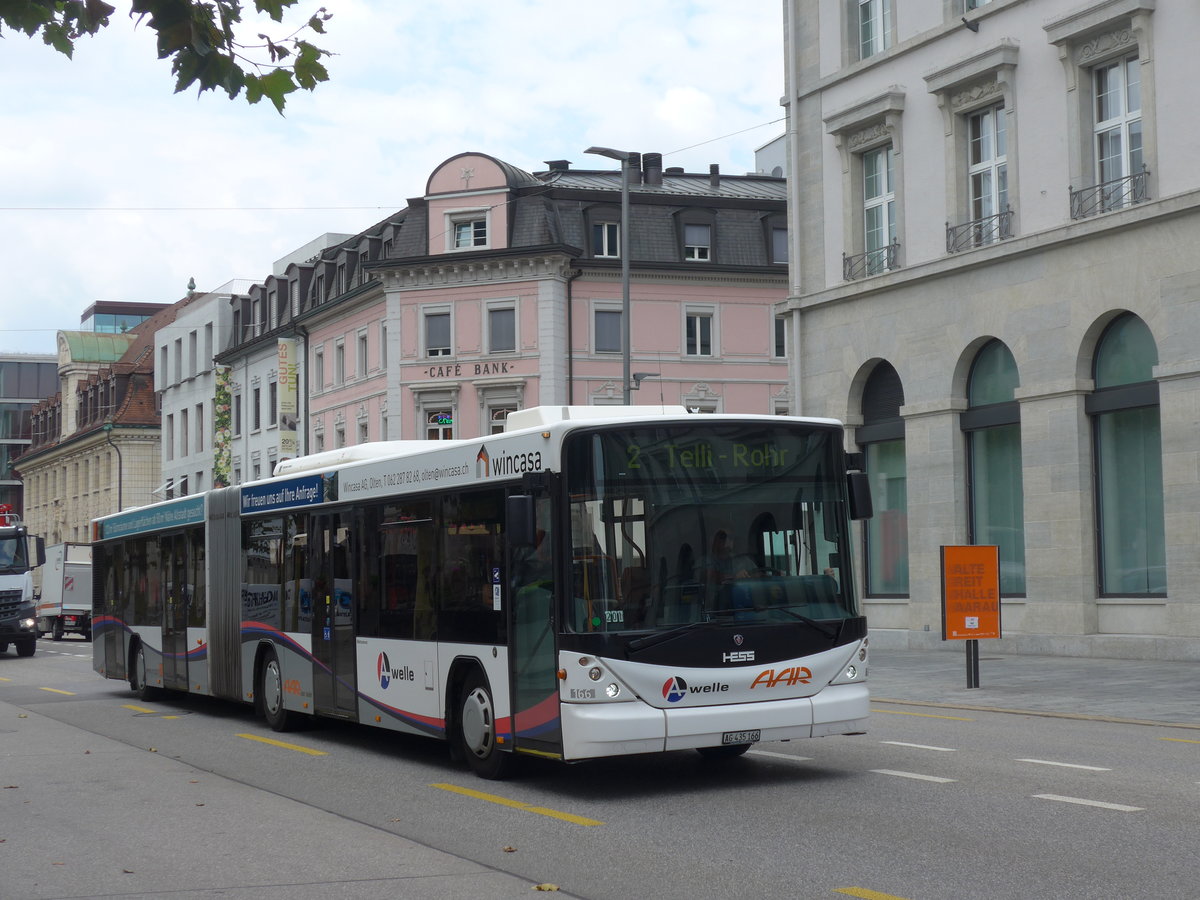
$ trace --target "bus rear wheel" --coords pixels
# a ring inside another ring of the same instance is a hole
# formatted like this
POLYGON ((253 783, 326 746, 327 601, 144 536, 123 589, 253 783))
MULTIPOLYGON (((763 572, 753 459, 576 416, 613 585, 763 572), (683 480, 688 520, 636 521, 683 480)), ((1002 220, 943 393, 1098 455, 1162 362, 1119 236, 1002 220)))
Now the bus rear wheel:
POLYGON ((284 707, 284 697, 282 673, 276 652, 271 649, 266 651, 259 672, 259 682, 256 695, 263 718, 271 729, 277 732, 290 731, 296 724, 296 714, 284 707))
POLYGON ((19 657, 31 657, 35 654, 37 646, 37 642, 36 638, 31 638, 26 640, 17 641, 15 645, 19 657))
POLYGON ((495 780, 506 778, 512 771, 514 762, 512 754, 501 750, 496 739, 494 705, 492 696, 485 677, 478 671, 474 671, 466 677, 460 696, 458 730, 458 739, 469 766, 480 777, 495 780))
POLYGON ((149 701, 158 698, 160 692, 158 688, 152 686, 148 683, 144 644, 138 643, 135 652, 135 656, 130 671, 130 689, 142 700, 149 701))

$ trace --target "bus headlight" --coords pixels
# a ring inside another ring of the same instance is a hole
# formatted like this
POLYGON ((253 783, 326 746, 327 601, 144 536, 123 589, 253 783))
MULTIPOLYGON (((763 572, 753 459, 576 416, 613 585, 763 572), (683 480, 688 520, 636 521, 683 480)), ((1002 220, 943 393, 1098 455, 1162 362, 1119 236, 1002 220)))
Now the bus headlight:
POLYGON ((610 699, 614 699, 618 697, 621 691, 620 686, 615 682, 608 685, 605 690, 606 696, 610 699))
POLYGON ((28 629, 33 629, 35 625, 35 618, 22 618, 19 623, 21 628, 28 629))
POLYGON ((855 680, 858 676, 858 671, 856 666, 852 664, 846 669, 845 674, 846 679, 855 680))
POLYGON ((588 675, 591 680, 598 681, 603 677, 603 671, 599 666, 594 666, 589 670, 588 675))

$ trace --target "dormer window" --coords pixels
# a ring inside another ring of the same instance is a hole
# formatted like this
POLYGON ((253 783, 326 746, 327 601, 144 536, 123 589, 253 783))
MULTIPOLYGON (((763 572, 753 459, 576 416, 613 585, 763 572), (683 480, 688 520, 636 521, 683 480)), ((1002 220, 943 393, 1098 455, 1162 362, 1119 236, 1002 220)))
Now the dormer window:
POLYGON ((448 210, 444 212, 444 232, 446 236, 445 244, 447 252, 483 249, 491 246, 490 225, 490 211, 486 208, 448 210))
POLYGON ((487 243, 487 225, 485 218, 454 222, 453 240, 455 249, 469 249, 477 247, 485 247, 487 243))
POLYGON ((707 224, 684 224, 684 259, 688 261, 702 261, 706 262, 711 260, 712 226, 707 224))

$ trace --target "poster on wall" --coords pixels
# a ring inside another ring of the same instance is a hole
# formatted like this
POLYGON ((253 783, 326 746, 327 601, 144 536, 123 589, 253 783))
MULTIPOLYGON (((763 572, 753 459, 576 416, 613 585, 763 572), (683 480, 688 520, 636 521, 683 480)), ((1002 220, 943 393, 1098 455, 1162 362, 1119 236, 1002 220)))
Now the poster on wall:
POLYGON ((279 431, 279 450, 281 458, 295 457, 299 453, 298 430, 298 367, 296 361, 296 341, 292 339, 280 339, 278 343, 277 378, 277 419, 279 431))

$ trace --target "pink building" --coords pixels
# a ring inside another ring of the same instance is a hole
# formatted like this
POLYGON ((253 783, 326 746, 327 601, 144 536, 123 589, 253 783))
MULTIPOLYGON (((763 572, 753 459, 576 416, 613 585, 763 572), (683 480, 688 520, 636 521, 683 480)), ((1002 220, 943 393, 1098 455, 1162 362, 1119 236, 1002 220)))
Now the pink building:
MULTIPOLYGON (((382 439, 467 438, 502 429, 508 411, 540 404, 615 404, 623 401, 620 171, 576 170, 559 160, 535 175, 481 153, 464 153, 441 163, 409 207, 274 278, 273 289, 293 302, 278 304, 278 320, 262 334, 296 339, 301 362, 299 411, 302 429, 300 452, 313 452, 382 439)), ((635 404, 680 404, 705 412, 788 413, 791 409, 783 324, 774 307, 787 296, 785 184, 783 178, 664 171, 660 154, 646 154, 633 159, 630 213, 631 361, 635 404)))

